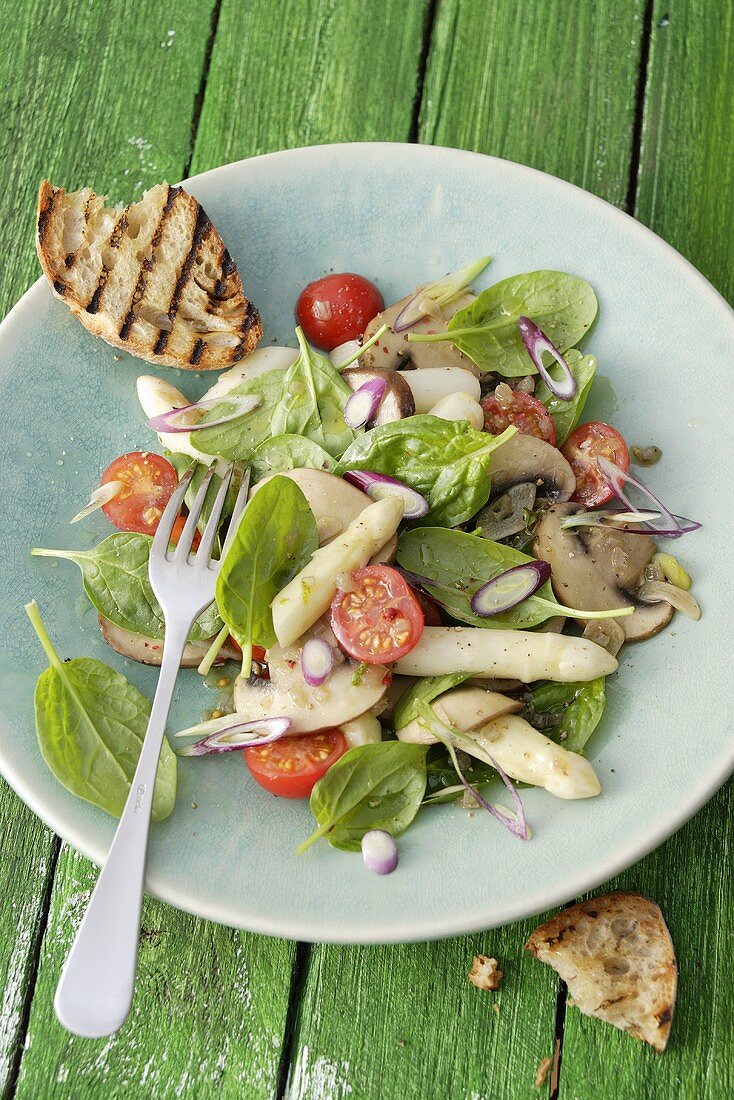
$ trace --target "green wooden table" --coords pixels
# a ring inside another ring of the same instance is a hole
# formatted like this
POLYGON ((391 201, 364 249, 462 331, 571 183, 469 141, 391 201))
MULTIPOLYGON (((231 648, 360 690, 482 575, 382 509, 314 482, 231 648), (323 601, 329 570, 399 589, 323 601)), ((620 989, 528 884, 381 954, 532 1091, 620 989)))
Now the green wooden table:
MULTIPOLYGON (((89 183, 126 202, 160 179, 173 181, 228 161, 282 148, 342 140, 420 141, 480 150, 538 167, 587 188, 642 220, 691 259, 725 295, 734 292, 731 246, 734 223, 734 9, 726 0, 180 0, 2 0, 0 147, 2 153, 0 311, 6 311, 38 275, 32 236, 36 189, 44 174, 70 188, 89 183)), ((96 875, 92 866, 49 833, 6 786, 0 790, 0 989, 0 1083, 4 1096, 30 1098, 290 1097, 298 1100, 533 1097, 537 1064, 552 1056, 555 1069, 539 1093, 571 1098, 721 1098, 734 1095, 734 894, 731 877, 732 785, 727 786, 671 841, 610 884, 649 893, 663 907, 678 951, 681 987, 670 1047, 663 1057, 567 1005, 565 987, 521 950, 534 921, 440 943, 374 948, 297 945, 217 927, 148 900, 144 908, 138 990, 132 1015, 119 1036, 103 1042, 71 1038, 53 1018, 52 998, 60 967, 96 875), (507 977, 497 995, 473 989, 465 975, 476 952, 498 956, 507 977)))

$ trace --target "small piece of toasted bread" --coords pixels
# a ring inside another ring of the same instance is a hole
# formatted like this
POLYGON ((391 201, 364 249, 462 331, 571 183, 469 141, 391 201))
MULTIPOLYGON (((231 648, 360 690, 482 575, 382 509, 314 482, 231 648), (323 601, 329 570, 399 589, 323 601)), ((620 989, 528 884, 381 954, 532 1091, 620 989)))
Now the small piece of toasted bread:
POLYGON ((551 965, 566 983, 577 1007, 585 1014, 598 1017, 650 1044, 660 1053, 664 1050, 668 1040, 676 994, 677 970, 675 955, 670 935, 659 907, 650 899, 634 893, 615 893, 576 904, 536 929, 525 946, 536 958, 551 965))
POLYGON ((162 183, 148 190, 140 201, 126 207, 106 208, 105 198, 86 188, 71 194, 44 181, 39 190, 37 226, 37 249, 41 265, 54 290, 90 332, 148 362, 202 371, 229 367, 254 349, 263 333, 258 311, 244 294, 239 273, 219 235, 197 200, 181 188, 162 183))
POLYGON ((480 955, 473 958, 472 966, 468 974, 469 981, 478 988, 490 991, 497 991, 505 974, 499 969, 497 959, 488 957, 484 955, 480 955))

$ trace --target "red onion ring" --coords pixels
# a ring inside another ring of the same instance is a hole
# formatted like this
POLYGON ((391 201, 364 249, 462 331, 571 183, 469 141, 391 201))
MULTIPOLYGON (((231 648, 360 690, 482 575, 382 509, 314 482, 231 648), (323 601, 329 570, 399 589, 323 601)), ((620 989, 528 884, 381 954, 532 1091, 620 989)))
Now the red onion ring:
POLYGON ((549 339, 531 319, 522 315, 518 320, 518 325, 521 337, 531 359, 539 374, 551 392, 561 400, 570 401, 577 393, 577 383, 570 369, 562 356, 549 339), (553 379, 542 360, 542 352, 548 352, 555 360, 563 372, 563 379, 559 382, 553 379))
POLYGON ((199 756, 229 752, 274 742, 284 736, 292 726, 292 720, 285 717, 275 717, 245 722, 234 721, 231 725, 177 751, 179 756, 199 756), (239 734, 252 733, 257 731, 263 731, 260 736, 238 736, 239 734))
POLYGON ((471 598, 471 607, 473 612, 480 617, 490 617, 510 610, 535 593, 551 577, 551 567, 546 561, 533 561, 518 565, 504 571, 480 587, 471 598))
POLYGON ((448 739, 445 743, 460 781, 469 794, 477 801, 479 805, 504 826, 513 835, 522 840, 529 840, 530 836, 523 805, 517 790, 509 777, 499 765, 494 758, 488 755, 488 761, 497 772, 505 786, 511 794, 517 816, 514 820, 484 799, 476 788, 471 785, 462 772, 455 749, 452 743, 448 739))
POLYGON ((254 395, 245 395, 241 397, 229 397, 225 394, 217 398, 207 399, 175 409, 150 419, 146 421, 146 426, 157 432, 162 432, 170 434, 195 432, 202 429, 215 427, 240 417, 252 411, 260 405, 260 398, 254 395), (234 403, 237 407, 234 412, 207 422, 198 422, 192 425, 182 425, 176 424, 176 419, 182 415, 194 412, 203 412, 211 408, 226 403, 234 403))
POLYGON ((427 500, 419 493, 396 479, 373 471, 359 470, 347 470, 343 475, 344 480, 348 481, 367 494, 372 499, 376 501, 388 496, 396 496, 403 500, 405 506, 404 519, 414 519, 423 517, 429 512, 429 506, 427 500))
POLYGON ((697 530, 701 527, 701 523, 675 515, 639 480, 604 456, 600 456, 595 460, 606 483, 621 502, 631 511, 637 510, 623 490, 623 486, 628 483, 645 496, 660 514, 665 526, 659 528, 649 525, 639 529, 644 533, 675 539, 685 533, 697 530))
POLYGON ((388 385, 384 378, 374 378, 361 385, 347 400, 344 410, 344 419, 348 426, 355 428, 363 427, 367 422, 373 419, 385 394, 388 385))
POLYGON ((322 638, 309 638, 304 645, 301 654, 301 668, 304 679, 308 685, 314 687, 322 685, 328 678, 332 672, 334 661, 334 655, 332 647, 322 638))

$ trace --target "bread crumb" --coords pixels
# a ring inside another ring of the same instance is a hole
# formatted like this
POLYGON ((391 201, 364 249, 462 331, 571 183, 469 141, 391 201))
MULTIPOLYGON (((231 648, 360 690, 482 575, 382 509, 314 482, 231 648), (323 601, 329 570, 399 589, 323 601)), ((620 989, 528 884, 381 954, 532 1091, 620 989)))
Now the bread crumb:
POLYGON ((478 988, 493 992, 498 989, 504 975, 498 968, 498 960, 482 955, 474 956, 471 969, 468 973, 468 977, 471 983, 478 988))
POLYGON ((498 1002, 493 1002, 492 1006, 492 1010, 494 1011, 496 1015, 499 1015, 500 1011, 500 1006, 498 1002))
POLYGON ((544 1085, 548 1075, 552 1062, 551 1057, 546 1057, 539 1062, 534 1083, 534 1087, 539 1090, 544 1085))

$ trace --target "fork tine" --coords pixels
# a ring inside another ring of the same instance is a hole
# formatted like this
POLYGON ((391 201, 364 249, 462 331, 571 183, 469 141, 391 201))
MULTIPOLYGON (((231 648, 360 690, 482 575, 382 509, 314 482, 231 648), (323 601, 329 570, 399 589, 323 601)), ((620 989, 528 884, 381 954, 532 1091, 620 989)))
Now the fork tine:
POLYGON ((224 474, 202 536, 201 542, 196 552, 197 563, 200 561, 206 565, 209 563, 221 516, 234 471, 234 465, 230 465, 224 474))
POLYGON ((188 488, 194 473, 196 462, 193 462, 191 466, 185 471, 164 510, 155 533, 151 549, 151 556, 165 556, 174 524, 179 514, 188 488))
POLYGON ((234 538, 241 517, 247 502, 250 484, 251 472, 249 468, 244 471, 241 484, 238 492, 230 519, 228 531, 222 551, 221 558, 223 560, 234 538))
POLYGON ((191 505, 186 521, 173 554, 173 560, 186 560, 191 551, 194 536, 212 478, 215 472, 215 464, 213 463, 208 468, 203 476, 194 500, 191 505))

